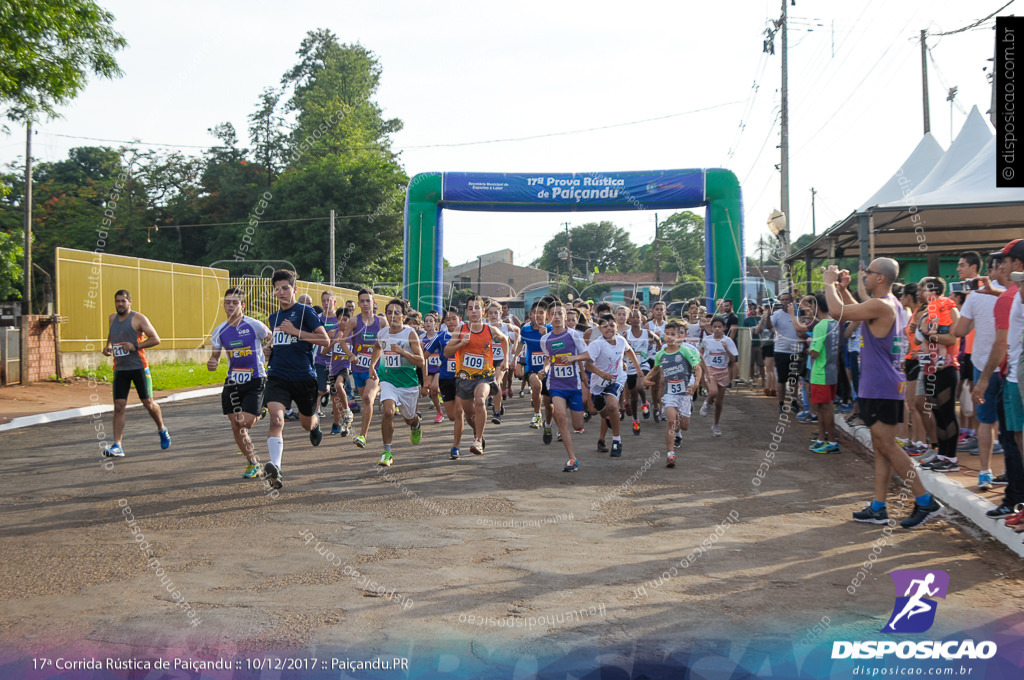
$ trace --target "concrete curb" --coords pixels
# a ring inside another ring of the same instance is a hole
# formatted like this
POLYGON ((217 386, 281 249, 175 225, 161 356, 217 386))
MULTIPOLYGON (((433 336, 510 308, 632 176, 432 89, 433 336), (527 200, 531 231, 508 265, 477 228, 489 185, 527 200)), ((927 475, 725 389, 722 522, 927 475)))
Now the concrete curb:
MULTIPOLYGON (((1021 535, 1016 533, 1001 521, 987 517, 985 513, 996 506, 938 472, 922 471, 920 476, 925 488, 946 506, 955 510, 965 517, 981 531, 998 541, 1020 557, 1024 558, 1024 544, 1021 540, 1021 535)), ((845 422, 845 418, 837 417, 836 423, 842 432, 856 441, 873 455, 869 428, 862 425, 852 426, 845 422)))
MULTIPOLYGON (((97 414, 113 412, 113 404, 103 404, 29 416, 12 419, 9 423, 0 425, 0 432, 10 430, 97 414)), ((217 395, 222 392, 222 385, 217 387, 196 389, 175 393, 156 400, 158 404, 180 401, 188 399, 217 395)), ((142 407, 141 403, 129 404, 127 408, 142 407)))

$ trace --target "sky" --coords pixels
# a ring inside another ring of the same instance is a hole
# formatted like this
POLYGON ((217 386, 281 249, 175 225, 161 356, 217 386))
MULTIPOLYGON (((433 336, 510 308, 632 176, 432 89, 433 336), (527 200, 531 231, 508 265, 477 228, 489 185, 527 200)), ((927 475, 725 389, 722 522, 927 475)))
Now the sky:
MULTIPOLYGON (((137 140, 196 155, 216 142, 206 129, 231 121, 243 141, 260 93, 297 62, 296 52, 307 31, 328 27, 344 43, 360 43, 377 55, 383 72, 377 98, 386 116, 402 119, 405 127, 391 140, 409 177, 426 171, 579 172, 723 167, 734 172, 742 185, 745 251, 752 256, 772 210, 780 206, 779 135, 781 40, 774 56, 764 54, 765 29, 781 15, 781 3, 744 0, 729 2, 521 2, 513 3, 316 0, 286 5, 258 0, 99 0, 130 45, 117 56, 125 77, 112 81, 92 80, 79 98, 62 109, 63 118, 40 122, 32 144, 35 162, 65 159, 69 148, 137 140)), ((995 46, 991 25, 951 34, 1001 8, 1007 0, 800 1, 789 7, 790 223, 792 240, 812 230, 811 188, 816 189, 815 212, 818 233, 854 210, 895 173, 923 135, 920 30, 929 32, 928 75, 931 131, 945 149, 975 104, 985 115, 992 94, 986 77, 995 46), (946 95, 954 85, 959 90, 952 105, 946 95)), ((654 239, 654 212, 532 214, 446 211, 444 250, 452 265, 474 260, 481 254, 511 247, 516 264, 530 264, 557 230, 607 218, 626 230, 638 246, 654 239)), ((17 130, 0 140, 0 164, 24 159, 24 133, 17 130)), ((999 14, 1015 13, 1015 2, 999 14)))

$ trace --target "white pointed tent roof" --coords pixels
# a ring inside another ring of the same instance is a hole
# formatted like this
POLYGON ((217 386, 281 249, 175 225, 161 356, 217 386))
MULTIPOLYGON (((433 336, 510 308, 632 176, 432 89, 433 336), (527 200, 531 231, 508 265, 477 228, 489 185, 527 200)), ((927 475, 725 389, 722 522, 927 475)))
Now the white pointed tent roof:
MULTIPOLYGON (((859 247, 858 214, 867 213, 871 219, 873 256, 895 256, 928 252, 960 252, 971 249, 987 252, 997 249, 1014 238, 1024 237, 1024 189, 996 188, 996 139, 987 121, 974 106, 959 134, 950 147, 922 178, 912 177, 906 165, 857 211, 790 258, 795 259, 827 257, 831 242, 841 251, 856 253, 859 247), (894 197, 892 191, 894 178, 898 192, 894 197), (912 191, 907 191, 915 179, 919 181, 912 191), (904 177, 911 180, 900 185, 899 180, 904 177)), ((911 163, 924 145, 931 147, 927 134, 906 163, 911 163)))
POLYGON ((858 208, 857 213, 862 213, 874 206, 898 200, 903 196, 906 187, 917 188, 944 156, 945 151, 930 132, 925 134, 916 147, 889 180, 873 195, 858 208))

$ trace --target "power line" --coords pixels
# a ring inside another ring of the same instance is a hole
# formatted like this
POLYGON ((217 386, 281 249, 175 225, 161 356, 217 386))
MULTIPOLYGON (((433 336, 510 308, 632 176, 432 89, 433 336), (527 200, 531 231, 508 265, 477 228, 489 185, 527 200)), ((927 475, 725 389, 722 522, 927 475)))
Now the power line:
MULTIPOLYGON (((447 148, 522 141, 577 134, 642 124, 669 119, 682 116, 694 114, 742 103, 746 100, 736 100, 697 109, 644 119, 589 128, 548 133, 518 137, 464 142, 401 146, 395 150, 405 150, 435 148, 447 148)), ((218 145, 191 145, 122 140, 89 137, 56 133, 45 133, 52 135, 65 138, 112 143, 135 145, 159 146, 175 148, 191 148, 208 149, 218 145)), ((349 147, 353 150, 359 148, 374 149, 378 146, 367 147, 349 147)))
MULTIPOLYGON (((233 226, 250 224, 250 221, 240 221, 236 222, 208 223, 186 224, 174 224, 156 225, 157 227, 172 228, 206 227, 215 226, 233 226)), ((322 217, 269 220, 259 220, 259 224, 287 223, 330 220, 328 216, 322 217)), ((401 214, 397 212, 390 212, 388 213, 376 213, 356 215, 335 216, 335 220, 340 219, 362 218, 382 216, 391 216, 401 214)))
POLYGON ((929 35, 938 37, 952 35, 970 30, 978 27, 986 21, 990 19, 997 14, 1011 5, 1016 0, 1011 0, 995 11, 985 17, 959 29, 951 31, 939 33, 929 34, 929 35))

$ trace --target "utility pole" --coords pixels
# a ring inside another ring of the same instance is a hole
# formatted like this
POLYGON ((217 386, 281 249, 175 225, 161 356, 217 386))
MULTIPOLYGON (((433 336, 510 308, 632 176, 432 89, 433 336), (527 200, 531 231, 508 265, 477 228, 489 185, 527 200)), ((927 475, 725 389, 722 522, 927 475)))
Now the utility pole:
POLYGON ((566 222, 564 225, 566 230, 567 242, 566 251, 567 249, 568 285, 572 286, 573 276, 572 251, 571 248, 570 222, 566 222))
POLYGON ((330 211, 330 269, 329 282, 331 286, 335 286, 336 269, 335 262, 335 212, 332 208, 330 211))
POLYGON ((29 368, 29 336, 30 328, 29 317, 32 312, 32 260, 31 239, 32 217, 32 171, 31 138, 32 133, 31 116, 26 122, 26 146, 25 189, 24 206, 25 210, 24 233, 24 300, 20 342, 20 359, 19 363, 20 381, 23 386, 31 384, 29 368))
POLYGON ((660 252, 659 233, 658 216, 656 212, 654 217, 655 221, 655 236, 653 245, 654 249, 655 280, 660 286, 660 252))
POLYGON ((923 98, 924 135, 930 133, 930 114, 928 94, 927 63, 927 49, 926 38, 927 34, 926 30, 921 30, 920 33, 921 58, 923 98))
POLYGON ((812 198, 812 237, 816 237, 816 221, 815 204, 815 200, 816 190, 812 186, 811 190, 812 198))
MULTIPOLYGON (((788 33, 787 0, 782 0, 781 33, 781 66, 782 70, 781 81, 781 111, 780 115, 781 129, 781 160, 780 164, 781 182, 781 210, 792 224, 789 203, 789 145, 788 122, 788 33)), ((785 256, 789 256, 789 237, 787 232, 785 239, 784 248, 785 256)))

